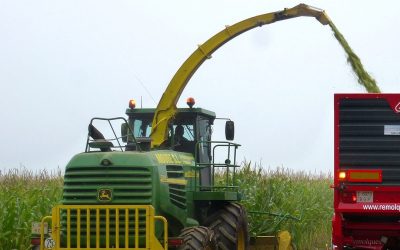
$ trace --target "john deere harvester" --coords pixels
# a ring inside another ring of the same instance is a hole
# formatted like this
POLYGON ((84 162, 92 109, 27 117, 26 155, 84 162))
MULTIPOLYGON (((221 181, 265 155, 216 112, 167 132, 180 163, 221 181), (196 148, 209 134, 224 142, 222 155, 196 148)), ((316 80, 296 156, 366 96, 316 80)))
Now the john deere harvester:
MULTIPOLYGON (((187 99, 188 108, 176 108, 176 104, 188 81, 202 63, 216 50, 231 39, 252 28, 275 22, 300 16, 314 16, 323 24, 327 24, 329 20, 323 11, 302 4, 293 8, 249 18, 226 28, 211 38, 197 49, 184 63, 174 76, 163 95, 156 109, 136 108, 133 100, 129 102, 129 107, 126 111, 127 119, 121 117, 109 119, 93 118, 88 126, 88 136, 85 151, 73 157, 66 167, 62 203, 52 209, 52 216, 45 217, 34 231, 38 238, 33 238, 33 242, 37 242, 35 248, 46 249, 163 249, 171 248, 184 249, 247 249, 249 242, 248 223, 245 209, 239 203, 241 196, 235 178, 235 171, 238 166, 236 160, 236 151, 240 145, 232 142, 234 138, 234 123, 227 118, 225 128, 226 141, 212 141, 212 127, 216 118, 215 113, 205 109, 194 107, 194 98, 187 99), (106 138, 96 124, 102 122, 108 124, 111 136, 106 138), (216 180, 213 175, 217 171, 223 173, 226 178, 216 180), (120 127, 113 126, 117 120, 121 123, 120 127), (215 155, 222 151, 225 155, 215 155)), ((281 244, 280 249, 288 249, 281 244)))

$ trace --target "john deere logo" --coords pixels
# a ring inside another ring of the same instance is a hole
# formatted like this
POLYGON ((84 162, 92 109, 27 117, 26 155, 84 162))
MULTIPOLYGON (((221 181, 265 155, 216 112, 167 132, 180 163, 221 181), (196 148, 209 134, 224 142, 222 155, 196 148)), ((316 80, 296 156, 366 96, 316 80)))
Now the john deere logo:
POLYGON ((99 189, 98 192, 98 200, 103 201, 111 201, 112 199, 112 190, 110 189, 99 189))

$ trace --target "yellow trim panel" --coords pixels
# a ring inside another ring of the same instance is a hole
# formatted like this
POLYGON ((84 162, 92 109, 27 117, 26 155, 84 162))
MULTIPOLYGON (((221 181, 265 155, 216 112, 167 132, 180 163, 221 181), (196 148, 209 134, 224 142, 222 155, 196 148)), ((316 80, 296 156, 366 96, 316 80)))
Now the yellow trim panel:
POLYGON ((187 180, 183 179, 171 178, 167 178, 164 176, 163 175, 160 179, 160 182, 163 183, 174 184, 181 185, 185 185, 187 184, 187 180))
POLYGON ((158 163, 161 164, 168 165, 168 164, 187 165, 193 165, 195 164, 193 156, 178 155, 169 153, 156 153, 155 156, 158 163))

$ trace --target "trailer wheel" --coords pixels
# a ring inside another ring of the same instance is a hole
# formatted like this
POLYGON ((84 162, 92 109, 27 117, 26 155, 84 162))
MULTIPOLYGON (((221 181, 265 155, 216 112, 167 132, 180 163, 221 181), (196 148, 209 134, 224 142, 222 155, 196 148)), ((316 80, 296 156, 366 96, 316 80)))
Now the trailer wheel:
POLYGON ((205 220, 205 224, 211 228, 215 233, 218 240, 218 249, 225 250, 234 250, 232 249, 243 250, 248 249, 249 241, 248 228, 248 224, 247 215, 245 209, 240 205, 236 203, 229 203, 218 210, 205 220))
POLYGON ((180 237, 183 238, 183 244, 177 249, 180 250, 213 250, 217 249, 216 246, 216 241, 214 232, 210 229, 206 227, 200 226, 196 226, 194 227, 190 227, 186 228, 181 231, 180 237))

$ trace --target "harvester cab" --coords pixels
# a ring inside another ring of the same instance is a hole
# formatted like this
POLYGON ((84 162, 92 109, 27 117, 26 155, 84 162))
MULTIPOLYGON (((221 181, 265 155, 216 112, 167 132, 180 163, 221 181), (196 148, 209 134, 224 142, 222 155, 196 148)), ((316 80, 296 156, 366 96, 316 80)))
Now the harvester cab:
MULTIPOLYGON (((167 140, 156 149, 161 150, 171 150, 190 154, 193 156, 196 164, 203 169, 199 170, 200 186, 203 188, 209 189, 212 184, 212 178, 211 167, 216 165, 214 154, 217 149, 223 147, 228 150, 227 158, 224 163, 236 164, 235 154, 230 154, 231 151, 235 153, 239 145, 227 142, 216 142, 212 141, 212 135, 213 127, 216 116, 214 112, 201 108, 193 107, 194 103, 194 98, 188 98, 188 102, 189 108, 179 108, 174 118, 169 125, 167 140)), ((126 143, 126 150, 137 150, 136 144, 139 143, 139 149, 150 150, 152 122, 155 114, 155 109, 151 108, 146 108, 136 109, 131 105, 126 111, 128 118, 128 122, 121 125, 121 133, 122 137, 126 143), (131 130, 133 135, 128 135, 131 130)), ((234 124, 232 120, 226 119, 225 130, 226 140, 233 140, 234 136, 234 124)))
MULTIPOLYGON (((193 108, 193 104, 191 104, 190 108, 180 108, 172 121, 170 122, 168 130, 168 137, 166 141, 157 148, 168 149, 195 154, 196 148, 196 144, 201 144, 202 147, 209 148, 212 134, 212 126, 216 117, 214 112, 200 108, 193 108)), ((152 123, 156 109, 149 108, 135 109, 134 107, 130 107, 125 111, 129 118, 129 122, 121 126, 121 133, 125 143, 133 142, 132 137, 128 136, 130 128, 133 132, 134 137, 139 141, 143 141, 145 137, 149 141, 151 141, 151 137, 152 123)), ((231 141, 234 137, 234 122, 226 118, 225 131, 226 139, 231 141)), ((201 155, 200 157, 205 157, 205 155, 201 155)))

